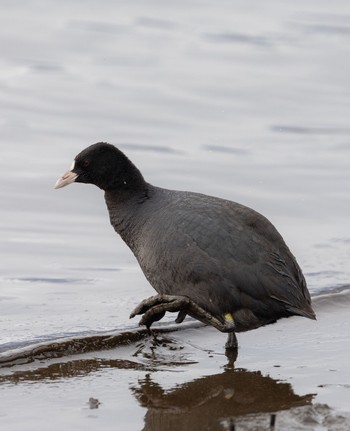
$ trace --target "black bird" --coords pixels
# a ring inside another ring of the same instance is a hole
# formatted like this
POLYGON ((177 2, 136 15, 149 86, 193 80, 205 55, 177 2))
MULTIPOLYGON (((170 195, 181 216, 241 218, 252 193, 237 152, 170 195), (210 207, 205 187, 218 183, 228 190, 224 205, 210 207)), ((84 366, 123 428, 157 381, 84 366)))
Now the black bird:
POLYGON ((158 294, 142 301, 129 316, 143 314, 140 323, 149 328, 153 322, 162 318, 166 311, 178 312, 176 322, 181 323, 187 314, 222 331, 230 333, 226 348, 237 349, 236 332, 252 329, 274 322, 280 318, 298 315, 315 319, 310 297, 303 274, 294 257, 275 227, 263 216, 254 210, 235 202, 192 192, 168 190, 147 183, 138 169, 119 149, 107 143, 100 142, 90 146, 77 155, 70 170, 57 181, 55 188, 60 188, 75 182, 94 184, 105 191, 105 198, 112 226, 133 252, 147 279, 158 294))

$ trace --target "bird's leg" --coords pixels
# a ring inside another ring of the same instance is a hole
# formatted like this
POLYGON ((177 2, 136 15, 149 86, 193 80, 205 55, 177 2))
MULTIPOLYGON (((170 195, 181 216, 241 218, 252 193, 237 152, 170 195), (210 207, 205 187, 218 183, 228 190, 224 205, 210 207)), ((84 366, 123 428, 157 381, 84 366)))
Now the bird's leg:
POLYGON ((226 344, 225 343, 225 348, 228 350, 237 350, 238 346, 238 343, 236 335, 234 331, 229 333, 228 334, 228 338, 226 344))
POLYGON ((176 323, 181 323, 188 314, 194 318, 199 320, 206 324, 210 325, 222 332, 233 332, 235 328, 234 320, 231 314, 227 313, 224 315, 222 320, 220 320, 201 307, 186 296, 164 295, 156 295, 142 301, 133 311, 130 316, 130 318, 142 313, 143 315, 140 321, 140 325, 145 325, 148 329, 152 324, 152 323, 160 319, 166 311, 179 313, 176 320, 176 323))

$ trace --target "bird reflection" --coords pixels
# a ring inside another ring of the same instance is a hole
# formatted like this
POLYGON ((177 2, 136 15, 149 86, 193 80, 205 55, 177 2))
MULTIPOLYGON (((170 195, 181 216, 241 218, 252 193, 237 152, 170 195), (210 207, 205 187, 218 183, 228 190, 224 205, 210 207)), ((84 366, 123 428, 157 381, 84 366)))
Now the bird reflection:
POLYGON ((262 375, 259 371, 254 372, 238 369, 227 368, 223 373, 203 377, 177 386, 170 390, 165 390, 152 379, 152 374, 148 373, 144 378, 139 380, 138 385, 131 388, 140 405, 147 408, 143 431, 156 431, 165 430, 170 431, 217 430, 238 431, 242 417, 248 415, 255 415, 252 419, 261 430, 274 430, 276 418, 279 411, 312 403, 312 395, 299 396, 294 393, 290 384, 282 383, 262 375))
MULTIPOLYGON (((7 361, 2 365, 8 371, 0 376, 0 384, 16 384, 43 381, 57 381, 64 379, 80 378, 107 369, 113 369, 126 372, 132 381, 130 388, 139 404, 146 409, 143 431, 186 431, 201 430, 220 431, 265 430, 274 431, 282 411, 295 407, 312 405, 313 394, 301 396, 294 393, 291 384, 277 381, 268 376, 263 376, 260 372, 234 368, 236 353, 229 349, 227 365, 221 373, 208 375, 177 385, 170 389, 164 389, 156 380, 159 374, 181 367, 199 366, 200 362, 193 361, 196 352, 184 344, 164 335, 163 336, 144 338, 134 344, 134 354, 125 359, 116 357, 116 350, 106 358, 88 356, 78 359, 66 358, 61 361, 34 363, 28 368, 16 368, 16 361, 12 362, 7 361), (15 367, 12 373, 8 372, 11 367, 15 367)), ((46 354, 52 357, 56 351, 54 345, 45 349, 46 354)), ((28 358, 19 357, 22 361, 39 354, 36 350, 27 354, 28 358)), ((90 407, 97 408, 100 402, 91 398, 90 407)))

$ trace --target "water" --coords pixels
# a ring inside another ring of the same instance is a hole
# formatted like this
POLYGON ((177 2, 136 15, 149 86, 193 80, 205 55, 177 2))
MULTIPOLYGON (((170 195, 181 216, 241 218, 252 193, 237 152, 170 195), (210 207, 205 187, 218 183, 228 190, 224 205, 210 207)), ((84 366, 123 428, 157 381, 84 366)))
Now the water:
POLYGON ((53 186, 57 178, 66 171, 75 155, 93 142, 108 141, 123 149, 151 183, 164 187, 202 192, 241 202, 263 213, 277 226, 303 268, 312 294, 337 291, 349 285, 350 275, 349 185, 350 179, 349 72, 350 6, 345 0, 288 3, 273 1, 177 1, 83 2, 29 0, 25 3, 1 1, 0 113, 1 148, 0 169, 1 264, 0 275, 0 352, 4 353, 45 341, 115 330, 137 329, 137 320, 128 320, 128 313, 139 300, 154 293, 138 268, 132 254, 111 229, 101 191, 91 186, 74 184, 66 189, 54 191, 53 186))

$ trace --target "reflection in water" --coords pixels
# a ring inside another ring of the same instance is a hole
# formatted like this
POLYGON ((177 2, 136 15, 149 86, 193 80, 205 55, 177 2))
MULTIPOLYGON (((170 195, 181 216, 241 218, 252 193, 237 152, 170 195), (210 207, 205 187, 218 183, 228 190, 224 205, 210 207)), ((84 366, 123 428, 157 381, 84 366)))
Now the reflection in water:
MULTIPOLYGON (((243 369, 234 369, 235 357, 230 358, 224 370, 219 374, 217 365, 208 359, 209 351, 194 347, 183 340, 187 338, 185 331, 178 333, 182 341, 172 337, 167 333, 175 328, 169 327, 158 332, 156 337, 149 337, 146 331, 132 331, 114 335, 108 334, 97 336, 66 340, 30 348, 12 355, 4 355, 0 361, 2 368, 0 378, 0 385, 11 386, 33 383, 39 388, 39 383, 85 381, 87 376, 105 376, 105 381, 109 381, 111 376, 123 376, 120 380, 127 383, 123 389, 124 393, 130 390, 139 404, 146 409, 143 430, 213 430, 272 430, 277 431, 290 429, 289 423, 297 424, 294 429, 313 430, 319 424, 331 430, 348 430, 345 422, 349 419, 335 413, 325 405, 313 404, 311 394, 300 396, 294 393, 291 385, 263 375, 258 371, 247 371, 243 369), (169 390, 169 379, 165 386, 160 383, 171 373, 178 373, 184 370, 187 381, 181 384, 174 384, 169 390), (206 375, 194 379, 191 368, 206 369, 206 375), (337 420, 336 427, 328 427, 328 421, 337 420), (74 361, 75 353, 86 354, 74 361), (16 366, 19 362, 32 364, 16 366), (194 359, 199 362, 194 365, 190 364, 194 359)), ((347 310, 349 303, 349 294, 324 295, 315 299, 320 315, 324 316, 331 310, 347 310)), ((102 412, 107 399, 99 396, 101 403, 98 407, 102 412)), ((83 392, 85 402, 93 394, 83 392)))
POLYGON ((85 376, 103 369, 113 368, 114 369, 146 371, 155 371, 152 367, 128 360, 120 359, 109 359, 91 358, 89 359, 77 360, 66 362, 54 363, 43 367, 39 367, 33 370, 29 370, 17 371, 11 374, 0 376, 0 384, 13 384, 46 381, 44 382, 57 381, 63 379, 79 377, 85 376))
POLYGON ((275 412, 299 406, 310 404, 312 399, 312 395, 299 396, 294 393, 290 384, 278 382, 269 377, 262 376, 260 372, 251 372, 241 369, 229 369, 221 374, 207 376, 178 386, 169 391, 164 390, 159 384, 154 382, 150 373, 144 378, 139 380, 139 385, 131 387, 133 392, 141 405, 147 408, 143 431, 174 430, 191 431, 195 429, 202 430, 213 430, 234 429, 235 418, 254 413, 260 414, 255 420, 263 420, 273 429, 275 421, 275 412))
POLYGON ((176 386, 169 390, 163 389, 161 385, 155 382, 157 376, 164 366, 175 368, 179 363, 170 364, 168 359, 165 363, 155 363, 151 360, 141 363, 136 360, 94 358, 90 358, 48 364, 35 369, 17 371, 0 377, 0 384, 22 384, 43 381, 48 382, 85 376, 109 369, 115 369, 130 372, 136 371, 138 376, 141 371, 144 376, 136 381, 136 375, 131 374, 131 390, 142 407, 146 408, 144 431, 177 430, 185 431, 190 430, 233 430, 242 418, 254 414, 254 418, 248 417, 250 422, 267 424, 268 428, 259 429, 274 429, 275 420, 279 418, 279 412, 294 407, 311 405, 312 395, 299 396, 294 393, 290 384, 279 382, 260 373, 233 368, 230 363, 222 373, 205 376, 176 386))

